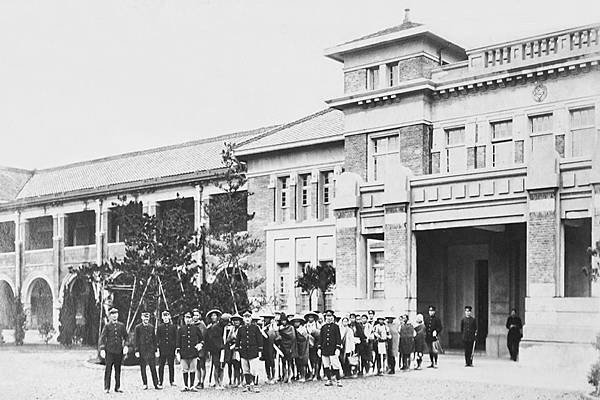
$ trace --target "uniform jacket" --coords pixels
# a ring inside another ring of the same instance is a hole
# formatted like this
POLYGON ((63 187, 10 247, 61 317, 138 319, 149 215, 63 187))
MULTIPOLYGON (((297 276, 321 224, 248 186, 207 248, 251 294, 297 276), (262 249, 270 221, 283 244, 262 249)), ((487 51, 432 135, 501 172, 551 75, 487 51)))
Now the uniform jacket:
POLYGON ((365 343, 367 339, 365 334, 363 325, 359 322, 354 322, 356 323, 350 324, 350 326, 354 333, 357 343, 365 343))
POLYGON ((225 323, 223 320, 220 320, 216 323, 212 324, 207 328, 205 340, 206 349, 208 352, 215 353, 220 352, 220 350, 224 348, 223 331, 224 333, 225 323))
POLYGON ((263 337, 259 327, 256 325, 251 323, 242 325, 237 331, 236 340, 236 346, 239 351, 241 359, 253 359, 258 357, 259 350, 263 344, 263 337))
POLYGON ((522 336, 521 330, 523 326, 521 318, 517 316, 509 316, 506 323, 506 327, 509 331, 508 332, 508 338, 511 340, 520 340, 522 336))
POLYGON ((161 354, 166 354, 175 352, 176 345, 177 327, 172 323, 166 324, 162 323, 158 325, 156 335, 157 343, 161 354))
POLYGON ((140 353, 140 356, 144 358, 153 357, 156 351, 157 347, 157 342, 156 337, 153 326, 149 324, 145 325, 141 323, 135 326, 135 351, 140 353))
POLYGON ((99 341, 99 346, 100 350, 104 350, 109 353, 120 354, 122 353, 124 345, 128 338, 128 335, 124 324, 118 321, 114 323, 112 321, 105 325, 101 333, 99 341))
POLYGON ((283 352, 286 357, 292 357, 294 358, 298 356, 297 350, 297 346, 296 333, 295 328, 289 324, 285 326, 280 326, 278 331, 279 337, 280 350, 283 352))
POLYGON ((335 355, 335 350, 337 349, 341 351, 342 347, 342 343, 340 330, 338 325, 334 323, 326 323, 321 327, 320 334, 319 348, 321 349, 321 354, 324 356, 331 356, 335 355))
POLYGON ((471 317, 464 317, 461 321, 461 325, 462 341, 474 341, 476 338, 477 326, 477 322, 475 318, 471 317))
POLYGON ((263 338, 263 345, 262 358, 260 359, 267 360, 272 360, 275 355, 275 351, 273 346, 275 342, 276 335, 276 331, 272 327, 270 324, 262 327, 262 332, 264 333, 263 338))
POLYGON ((433 335, 433 331, 437 331, 438 338, 442 330, 442 324, 440 318, 436 315, 432 316, 426 315, 424 321, 426 332, 426 341, 431 342, 435 340, 433 335))
POLYGON ((180 327, 178 331, 177 336, 176 345, 180 352, 181 359, 189 359, 198 357, 198 352, 195 347, 198 343, 203 343, 203 338, 201 332, 197 326, 191 324, 189 325, 185 325, 180 327))
MULTIPOLYGON (((207 327, 204 321, 200 320, 199 321, 194 323, 194 324, 199 330, 204 341, 207 336, 207 327)), ((198 357, 202 358, 206 357, 206 351, 207 351, 205 347, 204 347, 199 351, 198 352, 198 357)))
POLYGON ((389 339, 391 339, 391 334, 390 334, 388 326, 385 324, 379 324, 379 323, 374 325, 373 332, 374 339, 379 342, 385 342, 389 339))

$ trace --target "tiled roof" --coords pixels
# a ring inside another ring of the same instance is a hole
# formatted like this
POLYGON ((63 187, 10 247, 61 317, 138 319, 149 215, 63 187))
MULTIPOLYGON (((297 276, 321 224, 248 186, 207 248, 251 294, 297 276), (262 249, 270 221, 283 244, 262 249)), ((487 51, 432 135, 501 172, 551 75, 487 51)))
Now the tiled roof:
POLYGON ((343 44, 352 43, 363 40, 377 37, 401 31, 406 30, 417 27, 422 26, 422 24, 409 21, 406 21, 399 25, 392 27, 361 37, 350 41, 343 44))
POLYGON ((32 177, 33 171, 4 167, 0 167, 0 203, 14 200, 19 192, 30 178, 32 177))
POLYGON ((274 128, 267 127, 254 130, 189 142, 181 144, 114 156, 47 169, 37 170, 18 194, 17 200, 49 195, 63 194, 75 191, 108 187, 114 185, 176 176, 201 171, 206 171, 222 167, 221 160, 221 151, 225 141, 231 141, 239 143, 274 128))
POLYGON ((343 132, 343 112, 333 109, 326 109, 298 120, 278 127, 262 134, 241 144, 237 152, 241 154, 248 153, 254 153, 261 150, 269 151, 277 147, 289 147, 290 144, 301 145, 307 142, 329 139, 342 138, 343 132))

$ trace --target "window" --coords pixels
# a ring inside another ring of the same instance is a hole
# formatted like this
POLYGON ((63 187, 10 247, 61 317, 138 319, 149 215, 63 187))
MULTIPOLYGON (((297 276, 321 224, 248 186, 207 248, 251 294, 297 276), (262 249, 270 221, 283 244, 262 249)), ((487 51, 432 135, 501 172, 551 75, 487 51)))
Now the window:
POLYGON ((322 192, 322 197, 321 201, 322 207, 322 219, 326 219, 330 217, 331 211, 331 205, 333 194, 334 186, 333 188, 334 179, 334 175, 333 171, 327 171, 321 172, 322 192))
POLYGON ((53 246, 53 218, 49 216, 44 217, 34 218, 28 220, 29 224, 29 230, 25 246, 26 250, 51 249, 53 246))
POLYGON ((373 90, 378 89, 379 85, 379 66, 375 66, 377 67, 368 68, 367 71, 367 90, 373 90))
POLYGON ((548 140, 553 140, 551 136, 547 136, 552 134, 553 124, 553 114, 549 113, 549 114, 538 115, 529 117, 530 127, 530 131, 532 151, 536 151, 536 147, 541 145, 548 140))
POLYGON ((492 137, 492 165, 495 167, 502 167, 512 165, 515 159, 513 150, 514 146, 512 139, 512 120, 506 120, 508 121, 503 121, 491 123, 492 137))
POLYGON ((68 214, 65 221, 65 246, 73 246, 90 245, 95 244, 95 211, 85 211, 83 212, 68 214))
POLYGON ((7 222, 0 222, 0 253, 7 253, 15 251, 15 224, 12 220, 7 222))
POLYGON ((399 71, 399 67, 398 63, 392 63, 387 65, 388 77, 388 84, 391 88, 392 87, 398 84, 399 77, 398 73, 399 71))
POLYGON ((385 175, 385 169, 387 162, 390 157, 399 157, 399 139, 398 135, 393 135, 391 136, 379 137, 372 139, 372 147, 373 151, 372 160, 372 172, 371 176, 374 181, 380 181, 384 179, 385 175))
POLYGON ((385 277, 384 262, 385 260, 383 248, 376 249, 371 249, 371 257, 372 279, 372 298, 384 298, 384 287, 385 277))
POLYGON ((591 156, 594 142, 595 126, 595 111, 594 107, 589 107, 571 110, 570 113, 571 153, 572 157, 591 156))
POLYGON ((310 218, 311 210, 311 185, 310 174, 303 174, 299 176, 300 188, 300 205, 299 209, 300 215, 300 220, 306 220, 310 218))
MULTIPOLYGON (((335 296, 334 295, 333 291, 330 290, 325 293, 325 298, 323 299, 321 298, 320 301, 324 303, 323 307, 325 307, 322 309, 333 309, 334 307, 333 301, 335 296)), ((333 261, 331 260, 321 260, 323 261, 319 261, 319 265, 323 267, 325 266, 329 266, 333 267, 333 261)), ((322 298, 322 293, 319 293, 318 296, 322 298)))
POLYGON ((288 291, 289 269, 289 263, 277 263, 277 268, 278 276, 276 282, 276 291, 279 302, 284 309, 288 307, 288 291))
POLYGON ((446 169, 448 173, 459 172, 463 172, 466 167, 465 136, 465 127, 446 129, 446 150, 447 162, 446 169))
POLYGON ((287 222, 290 218, 290 208, 289 210, 290 198, 289 199, 290 192, 289 188, 290 182, 290 176, 280 177, 278 181, 279 187, 279 202, 280 216, 279 220, 282 222, 287 222))

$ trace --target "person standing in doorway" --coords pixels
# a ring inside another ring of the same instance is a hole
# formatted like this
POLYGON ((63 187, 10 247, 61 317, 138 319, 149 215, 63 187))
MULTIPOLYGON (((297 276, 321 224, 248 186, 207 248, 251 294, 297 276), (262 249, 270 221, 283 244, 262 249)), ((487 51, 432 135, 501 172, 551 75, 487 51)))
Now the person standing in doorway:
POLYGON ((121 367, 123 356, 127 354, 128 348, 124 345, 128 338, 128 335, 124 324, 118 320, 118 310, 112 307, 109 311, 109 323, 105 325, 101 333, 99 341, 100 354, 105 360, 104 389, 105 393, 109 393, 112 370, 114 367, 115 375, 115 392, 123 392, 120 388, 120 381, 121 367))
POLYGON ((510 315, 507 319, 506 326, 507 330, 508 328, 507 343, 508 349, 510 353, 511 360, 516 362, 518 360, 519 350, 519 344, 522 337, 522 330, 523 326, 521 318, 518 315, 516 308, 512 308, 510 315))
POLYGON ((465 367, 473 367, 473 353, 476 339, 477 331, 477 323, 476 319, 472 316, 472 306, 465 306, 465 315, 460 324, 463 342, 464 346, 465 362, 465 367))
POLYGON ((165 364, 168 364, 169 372, 169 382, 171 386, 175 386, 174 379, 174 366, 177 329, 171 320, 170 312, 166 310, 162 312, 162 323, 158 325, 156 336, 159 350, 159 364, 158 369, 159 385, 163 386, 164 380, 164 374, 165 364))
POLYGON ((428 346, 431 365, 427 368, 436 368, 438 364, 438 354, 433 347, 433 343, 438 340, 443 328, 440 318, 436 314, 436 306, 430 305, 428 309, 428 314, 424 320, 426 337, 425 337, 427 346, 428 346))

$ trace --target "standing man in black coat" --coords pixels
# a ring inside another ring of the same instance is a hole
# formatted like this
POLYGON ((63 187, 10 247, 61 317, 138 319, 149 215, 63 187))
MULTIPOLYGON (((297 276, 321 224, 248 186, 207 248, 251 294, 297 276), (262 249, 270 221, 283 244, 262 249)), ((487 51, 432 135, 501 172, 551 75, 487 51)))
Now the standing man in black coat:
POLYGON ((193 386, 195 377, 197 359, 198 353, 203 347, 203 339, 202 334, 198 327, 192 323, 192 317, 190 312, 186 312, 184 316, 185 325, 180 327, 177 333, 176 344, 176 353, 180 360, 183 376, 184 387, 181 391, 197 391, 193 386))
POLYGON ((519 344, 522 337, 522 332, 523 324, 521 319, 518 315, 517 310, 513 308, 509 317, 507 318, 506 327, 508 329, 507 342, 507 346, 509 350, 512 361, 517 361, 519 352, 519 344))
POLYGON ((115 372, 115 392, 123 392, 120 388, 120 380, 121 366, 124 354, 127 354, 128 349, 125 343, 128 339, 128 335, 124 324, 118 321, 118 310, 112 307, 109 311, 109 318, 110 322, 104 326, 100 336, 99 342, 100 356, 105 359, 104 390, 108 394, 110 387, 111 375, 113 367, 115 372))
POLYGON ((154 387, 158 390, 163 389, 159 384, 156 369, 156 361, 157 343, 154 328, 149 322, 150 320, 150 312, 142 312, 141 317, 142 322, 135 327, 135 356, 139 358, 140 368, 143 385, 144 390, 148 389, 147 381, 146 366, 148 366, 150 370, 154 387))
POLYGON ((247 309, 243 314, 243 320, 244 324, 238 329, 236 337, 236 347, 240 354, 242 370, 246 383, 243 391, 258 392, 254 385, 255 378, 258 373, 259 357, 259 351, 263 345, 263 337, 259 327, 252 323, 252 313, 247 309))
POLYGON ((318 351, 322 359, 322 363, 326 378, 325 386, 332 386, 332 376, 338 387, 342 386, 340 379, 340 373, 341 365, 339 356, 342 348, 342 343, 339 325, 335 324, 335 316, 333 310, 327 310, 325 313, 325 324, 321 327, 320 334, 320 339, 318 351))
POLYGON ((465 317, 461 321, 461 327, 462 339, 464 344, 465 364, 466 367, 473 367, 473 355, 474 345, 476 340, 477 330, 477 323, 476 319, 472 316, 472 306, 465 306, 465 317))
POLYGON ((159 365, 158 369, 159 385, 163 387, 165 364, 168 364, 169 372, 169 382, 171 386, 175 386, 174 379, 174 366, 176 343, 177 328, 175 326, 171 321, 171 316, 168 310, 162 311, 162 323, 158 325, 156 336, 159 350, 159 365))
POLYGON ((425 334, 426 343, 428 347, 431 364, 428 368, 436 368, 438 363, 438 353, 434 351, 433 347, 433 343, 438 340, 439 340, 439 336, 442 330, 442 324, 440 318, 436 314, 436 306, 430 305, 428 309, 428 314, 425 318, 424 322, 425 326, 425 334))
POLYGON ((222 353, 224 350, 224 339, 223 337, 225 325, 228 323, 221 319, 222 312, 216 308, 207 313, 207 317, 210 319, 210 323, 207 329, 205 341, 206 350, 210 355, 212 364, 211 369, 213 373, 215 388, 219 390, 225 389, 222 385, 224 356, 222 358, 222 353))

